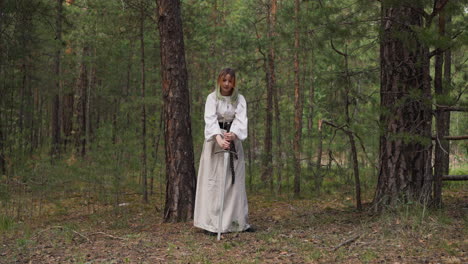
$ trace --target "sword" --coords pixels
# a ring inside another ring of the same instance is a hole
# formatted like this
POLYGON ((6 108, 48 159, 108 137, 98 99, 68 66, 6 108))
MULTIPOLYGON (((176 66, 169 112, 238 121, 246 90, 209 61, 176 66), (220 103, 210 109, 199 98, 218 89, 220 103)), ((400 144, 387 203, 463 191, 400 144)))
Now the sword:
MULTIPOLYGON (((224 207, 225 184, 228 173, 228 169, 229 169, 228 165, 230 149, 226 149, 228 150, 224 150, 215 152, 215 154, 224 153, 224 171, 225 171, 224 175, 221 179, 220 192, 221 203, 220 206, 220 210, 218 218, 218 229, 217 238, 218 242, 221 238, 222 222, 223 211, 224 207)), ((222 123, 225 123, 224 119, 222 123)))
POLYGON ((223 152, 224 154, 224 164, 225 172, 222 178, 221 179, 220 194, 221 202, 219 215, 218 222, 218 231, 217 238, 218 242, 221 238, 222 222, 223 211, 224 207, 224 206, 225 184, 228 173, 228 171, 229 149, 224 151, 217 152, 219 153, 223 152))

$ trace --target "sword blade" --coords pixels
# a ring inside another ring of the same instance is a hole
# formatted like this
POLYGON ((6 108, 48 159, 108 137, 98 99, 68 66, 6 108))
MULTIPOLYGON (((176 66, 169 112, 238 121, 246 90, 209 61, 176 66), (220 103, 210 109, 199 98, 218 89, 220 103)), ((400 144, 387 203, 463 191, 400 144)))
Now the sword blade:
POLYGON ((225 172, 221 179, 220 192, 220 201, 221 201, 219 214, 218 225, 218 233, 217 238, 218 242, 221 238, 222 222, 223 211, 224 207, 225 184, 228 173, 228 167, 229 153, 227 150, 224 154, 224 168, 225 172))

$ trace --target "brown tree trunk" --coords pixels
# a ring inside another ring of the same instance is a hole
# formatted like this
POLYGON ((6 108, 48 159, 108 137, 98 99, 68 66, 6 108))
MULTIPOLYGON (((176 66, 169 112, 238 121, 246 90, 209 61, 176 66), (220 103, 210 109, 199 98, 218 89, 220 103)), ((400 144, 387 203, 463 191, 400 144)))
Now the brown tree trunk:
POLYGON ((318 120, 318 138, 317 157, 316 165, 315 182, 315 192, 320 193, 323 178, 322 174, 321 165, 322 161, 323 145, 322 126, 322 120, 318 120))
POLYGON ((380 121, 383 131, 380 138, 379 175, 377 187, 373 203, 375 209, 379 211, 389 206, 393 206, 400 202, 411 200, 420 202, 425 204, 431 201, 432 176, 431 159, 432 148, 431 143, 431 89, 430 84, 428 48, 418 40, 417 33, 411 28, 423 25, 423 19, 416 2, 405 5, 390 1, 382 1, 382 31, 380 52, 381 60, 381 108, 380 121))
MULTIPOLYGON (((129 96, 132 94, 131 87, 131 83, 132 77, 131 75, 133 62, 132 57, 133 59, 133 53, 134 41, 132 38, 128 41, 130 42, 129 47, 130 47, 129 52, 129 54, 127 60, 127 62, 126 83, 124 91, 124 102, 128 100, 129 96)), ((126 114, 126 122, 127 128, 130 124, 130 114, 128 111, 126 114)))
POLYGON ((62 100, 62 115, 61 113, 62 119, 62 129, 64 138, 63 139, 64 150, 66 151, 67 147, 72 141, 73 121, 73 117, 74 97, 74 93, 68 93, 63 95, 62 100))
MULTIPOLYGON (((2 173, 2 175, 6 175, 5 144, 4 123, 5 125, 3 118, 3 114, 4 110, 0 115, 0 173, 2 173)), ((5 75, 3 69, 3 52, 4 54, 3 46, 3 42, 0 38, 0 74, 2 81, 5 75)), ((4 17, 3 12, 0 12, 0 32, 3 32, 3 21, 4 17)), ((5 96, 4 87, 3 83, 4 82, 0 83, 0 93, 5 96)), ((4 0, 0 0, 0 10, 3 10, 4 0)), ((0 101, 0 107, 3 109, 3 97, 0 101)))
POLYGON ((277 183, 278 192, 281 193, 282 191, 282 180, 283 158, 283 154, 282 150, 283 148, 282 143, 281 122, 279 104, 279 98, 278 91, 277 87, 275 87, 273 97, 274 95, 274 102, 275 120, 276 140, 277 150, 276 159, 277 183))
POLYGON ((294 122, 295 133, 293 145, 294 157, 294 196, 299 198, 300 192, 301 166, 300 164, 301 152, 302 119, 302 111, 303 113, 302 104, 302 92, 300 86, 299 78, 300 74, 299 69, 299 23, 300 25, 299 16, 300 0, 295 0, 295 12, 294 10, 295 17, 294 52, 294 85, 295 89, 294 98, 295 111, 294 122))
POLYGON ((246 147, 247 145, 247 151, 248 169, 248 183, 249 191, 252 191, 252 180, 253 176, 252 169, 253 166, 252 161, 252 155, 253 153, 252 148, 253 143, 252 145, 252 127, 250 124, 248 127, 248 132, 249 138, 248 136, 246 147))
MULTIPOLYGON (((153 161, 154 164, 157 164, 158 160, 159 150, 160 141, 163 129, 163 122, 164 117, 163 114, 164 114, 161 110, 159 124, 159 128, 158 135, 153 135, 153 149, 152 153, 153 161)), ((154 194, 153 190, 154 188, 153 183, 154 185, 154 177, 155 176, 151 175, 150 184, 150 195, 152 195, 154 194)))
POLYGON ((142 101, 141 118, 142 132, 141 137, 142 149, 141 160, 142 164, 142 168, 141 174, 143 186, 142 185, 143 191, 143 199, 146 204, 148 202, 147 173, 147 157, 146 134, 146 116, 145 93, 145 62, 144 29, 144 19, 145 21, 144 6, 142 2, 140 18, 140 42, 141 62, 140 60, 141 66, 141 93, 142 101))
MULTIPOLYGON (((220 27, 220 16, 222 16, 218 7, 218 1, 214 0, 211 12, 211 19, 212 25, 214 28, 213 34, 211 36, 210 50, 210 54, 212 58, 215 58, 219 51, 219 49, 216 44, 217 44, 218 31, 220 27)), ((211 65, 209 73, 209 77, 216 76, 217 72, 219 71, 218 60, 214 60, 212 65, 211 65)))
POLYGON ((348 135, 351 147, 352 160, 353 168, 353 172, 355 180, 355 188, 356 206, 357 210, 361 211, 362 209, 361 194, 360 182, 359 171, 359 167, 357 153, 356 145, 354 137, 354 134, 351 132, 347 132, 348 135))
MULTIPOLYGON (((309 138, 308 155, 308 170, 311 175, 315 175, 314 180, 313 178, 314 184, 314 190, 318 192, 317 187, 317 178, 319 171, 316 169, 321 167, 319 166, 315 165, 315 174, 314 171, 313 157, 314 153, 314 141, 312 140, 314 137, 313 123, 314 117, 315 93, 315 89, 313 77, 313 52, 311 52, 312 59, 308 60, 311 65, 310 70, 307 75, 307 79, 309 79, 309 93, 307 99, 308 108, 307 117, 307 137, 309 138)), ((321 138, 319 138, 319 144, 321 144, 321 138)))
MULTIPOLYGON (((345 132, 348 136, 351 148, 351 158, 350 158, 353 169, 353 171, 355 182, 355 186, 356 206, 358 210, 362 210, 361 195, 360 183, 359 170, 359 166, 357 154, 357 150, 353 131, 346 130, 345 132)), ((351 77, 349 70, 349 64, 348 59, 349 55, 346 47, 344 52, 340 51, 334 47, 333 42, 331 42, 333 48, 336 52, 344 57, 345 67, 345 83, 346 81, 345 88, 345 109, 346 127, 351 127, 352 120, 350 114, 350 106, 351 102, 350 98, 351 88, 351 81, 350 77, 351 77)))
POLYGON ((87 118, 86 109, 88 81, 88 69, 86 63, 86 58, 89 54, 89 47, 85 46, 82 52, 82 62, 80 63, 80 67, 78 80, 75 88, 74 101, 74 115, 75 125, 73 126, 74 132, 76 153, 83 158, 86 154, 86 116, 87 118))
POLYGON ((92 54, 90 52, 90 56, 92 56, 92 61, 90 65, 91 70, 90 71, 89 82, 86 88, 86 97, 85 114, 86 112, 85 119, 85 140, 87 145, 88 151, 91 147, 91 143, 93 136, 94 129, 98 129, 100 120, 99 110, 97 109, 92 110, 93 99, 91 91, 96 91, 98 86, 96 57, 97 57, 96 47, 94 47, 92 54), (94 116, 95 119, 94 126, 92 121, 94 116), (95 113, 95 115, 92 114, 95 113))
MULTIPOLYGON (((23 119, 25 114, 24 115, 25 109, 24 111, 25 106, 26 80, 26 65, 25 58, 23 58, 23 61, 21 67, 22 78, 21 82, 20 91, 20 107, 18 115, 18 122, 20 138, 19 137, 20 142, 20 146, 22 149, 24 140, 23 135, 24 123, 23 119)), ((26 50, 26 46, 23 42, 21 49, 26 50)))
MULTIPOLYGON (((441 106, 436 108, 435 120, 436 118, 436 132, 434 170, 434 205, 438 207, 442 207, 442 175, 449 175, 449 161, 450 145, 449 140, 442 138, 449 135, 450 123, 450 111, 442 111, 441 106)), ((435 60, 435 68, 434 83, 435 93, 438 105, 445 105, 443 102, 450 93, 450 50, 445 51, 447 52, 436 55, 435 60), (444 56, 445 55, 445 75, 443 79, 444 56)), ((442 38, 445 34, 445 13, 439 13, 439 33, 442 38)))
MULTIPOLYGON (((61 91, 60 80, 61 73, 60 66, 61 47, 61 43, 59 44, 55 54, 55 61, 54 66, 55 78, 55 90, 53 95, 52 104, 52 118, 51 122, 52 130, 52 140, 51 157, 57 157, 60 153, 61 136, 60 131, 60 95, 61 91)), ((57 0, 57 8, 56 27, 55 38, 58 43, 62 41, 62 30, 63 0, 57 0)))
POLYGON ((273 156, 272 143, 272 125, 273 117, 271 109, 273 108, 273 96, 276 83, 275 70, 275 52, 274 41, 276 17, 277 0, 270 0, 268 7, 267 22, 267 32, 269 43, 269 49, 267 59, 267 100, 266 111, 265 134, 265 150, 263 162, 263 170, 261 178, 265 182, 269 182, 270 190, 273 191, 273 186, 274 182, 272 172, 273 172, 272 167, 273 156))
POLYGON ((39 147, 39 137, 41 126, 40 127, 41 117, 39 116, 40 110, 40 97, 41 97, 39 85, 34 85, 34 88, 31 88, 32 96, 31 106, 33 110, 32 109, 31 131, 31 136, 30 140, 31 148, 31 152, 39 147))
POLYGON ((164 222, 186 221, 193 218, 196 183, 196 178, 194 164, 193 144, 191 133, 190 108, 186 64, 180 5, 180 1, 162 0, 157 0, 158 8, 158 22, 161 46, 161 64, 165 125, 166 171, 167 184, 166 189, 166 200, 164 212, 164 222))
POLYGON ((2 175, 6 175, 6 161, 4 144, 5 140, 3 129, 3 119, 1 114, 0 116, 0 172, 2 175))

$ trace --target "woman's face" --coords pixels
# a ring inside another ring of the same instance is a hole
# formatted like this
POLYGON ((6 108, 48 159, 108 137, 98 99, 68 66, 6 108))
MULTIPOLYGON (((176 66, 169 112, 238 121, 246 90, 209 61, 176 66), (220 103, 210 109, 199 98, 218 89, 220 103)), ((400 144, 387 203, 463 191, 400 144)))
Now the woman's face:
POLYGON ((234 87, 234 78, 232 78, 230 74, 226 74, 225 76, 221 78, 220 91, 222 96, 229 96, 232 94, 234 87))

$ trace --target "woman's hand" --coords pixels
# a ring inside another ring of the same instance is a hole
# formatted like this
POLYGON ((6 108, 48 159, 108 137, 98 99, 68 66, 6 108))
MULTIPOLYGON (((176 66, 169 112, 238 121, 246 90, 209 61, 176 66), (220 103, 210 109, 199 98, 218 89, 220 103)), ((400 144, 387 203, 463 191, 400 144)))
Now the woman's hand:
POLYGON ((235 140, 237 139, 237 135, 236 137, 235 133, 231 132, 226 132, 228 133, 224 133, 224 139, 230 142, 235 140))
POLYGON ((226 140, 226 138, 224 138, 220 135, 217 135, 216 138, 216 140, 219 146, 223 149, 229 149, 230 147, 230 141, 226 140))

